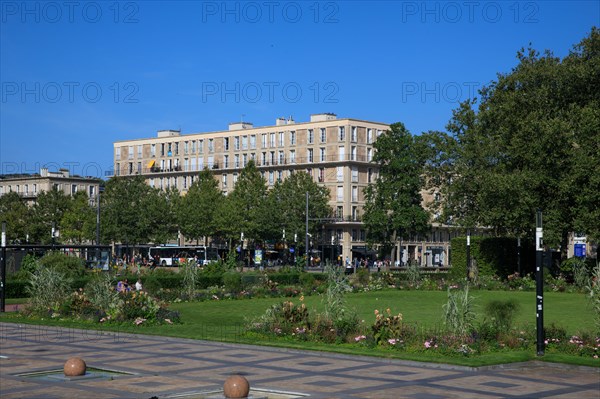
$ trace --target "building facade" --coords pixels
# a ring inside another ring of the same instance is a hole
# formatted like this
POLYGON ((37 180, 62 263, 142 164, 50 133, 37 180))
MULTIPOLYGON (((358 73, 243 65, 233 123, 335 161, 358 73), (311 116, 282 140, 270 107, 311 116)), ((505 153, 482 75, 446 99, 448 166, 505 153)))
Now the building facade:
MULTIPOLYGON (((319 237, 313 237, 311 247, 320 251, 325 258, 354 258, 368 255, 365 230, 361 220, 364 204, 364 188, 377 177, 377 166, 371 163, 374 153, 373 144, 379 135, 389 128, 388 124, 348 118, 340 119, 334 114, 312 114, 309 122, 298 123, 291 118, 278 118, 273 126, 255 127, 249 122, 231 123, 228 130, 204 133, 182 134, 176 130, 159 130, 156 137, 114 142, 114 175, 119 176, 142 175, 150 186, 162 189, 175 187, 184 195, 200 171, 206 167, 212 171, 224 194, 231 192, 241 171, 249 161, 253 160, 269 186, 297 171, 305 171, 319 184, 328 188, 330 193, 330 204, 334 213, 331 218, 324 222, 319 237)), ((398 256, 406 262, 413 259, 424 265, 433 265, 437 259, 439 266, 448 264, 449 252, 448 242, 450 237, 447 230, 434 228, 430 237, 416 237, 410 241, 398 244, 398 256)))
POLYGON ((57 189, 67 195, 73 195, 79 191, 85 191, 90 199, 90 204, 95 204, 97 199, 97 194, 99 190, 102 180, 97 178, 71 175, 68 169, 61 169, 57 172, 52 172, 42 167, 39 174, 26 174, 0 175, 0 196, 12 192, 16 192, 25 200, 28 205, 32 205, 36 200, 40 193, 53 189, 57 189))

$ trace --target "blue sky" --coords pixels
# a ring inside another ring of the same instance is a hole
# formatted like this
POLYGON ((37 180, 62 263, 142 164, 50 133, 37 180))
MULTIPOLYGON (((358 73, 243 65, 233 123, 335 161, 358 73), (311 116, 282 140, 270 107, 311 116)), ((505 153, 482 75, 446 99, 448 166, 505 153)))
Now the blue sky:
POLYGON ((69 168, 75 174, 101 176, 112 167, 112 142, 119 140, 153 137, 160 129, 180 129, 185 133, 225 130, 228 123, 243 120, 258 126, 273 125, 276 117, 291 116, 298 122, 307 121, 311 113, 332 112, 340 116, 390 123, 402 121, 414 135, 429 130, 443 130, 458 102, 477 95, 476 91, 516 65, 516 51, 529 45, 538 50, 549 49, 562 58, 600 22, 600 1, 396 1, 367 2, 353 1, 162 2, 158 1, 120 2, 30 2, 0 1, 0 173, 33 173, 43 166, 69 168))

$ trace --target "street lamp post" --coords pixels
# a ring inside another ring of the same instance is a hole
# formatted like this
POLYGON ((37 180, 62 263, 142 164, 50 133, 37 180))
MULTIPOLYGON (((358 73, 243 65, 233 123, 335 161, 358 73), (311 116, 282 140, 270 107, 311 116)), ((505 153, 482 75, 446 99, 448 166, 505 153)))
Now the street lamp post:
POLYGON ((521 266, 521 240, 520 236, 518 237, 517 238, 517 270, 520 277, 522 275, 521 266))
POLYGON ((52 222, 51 233, 51 237, 52 249, 54 249, 55 242, 55 238, 56 228, 55 222, 52 222))
POLYGON ((536 231, 535 235, 536 243, 536 329, 537 334, 536 338, 537 342, 537 356, 543 356, 545 351, 544 345, 543 316, 543 240, 542 217, 542 213, 539 209, 536 213, 536 231))
POLYGON ((305 223, 306 227, 305 236, 305 245, 306 251, 305 249, 306 263, 306 269, 307 271, 310 266, 310 258, 309 237, 309 224, 308 226, 309 218, 309 193, 307 190, 306 195, 306 204, 305 208, 306 208, 305 216, 306 218, 305 223))

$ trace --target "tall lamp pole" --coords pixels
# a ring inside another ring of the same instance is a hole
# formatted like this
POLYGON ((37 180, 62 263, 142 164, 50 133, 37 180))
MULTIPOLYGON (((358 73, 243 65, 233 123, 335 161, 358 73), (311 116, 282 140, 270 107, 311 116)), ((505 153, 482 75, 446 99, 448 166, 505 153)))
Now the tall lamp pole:
POLYGON ((308 224, 309 220, 309 193, 307 190, 306 195, 306 209, 305 216, 306 218, 305 223, 306 227, 305 234, 305 243, 306 249, 305 253, 306 259, 306 269, 307 271, 310 266, 310 259, 309 238, 309 228, 308 224))
POLYGON ((0 312, 5 312, 5 304, 6 294, 5 296, 6 286, 6 222, 2 222, 1 245, 1 258, 0 271, 1 275, 0 284, 0 312))
POLYGON ((536 214, 536 231, 535 235, 536 243, 536 326, 537 334, 536 338, 537 342, 537 356, 543 356, 545 351, 544 344, 543 317, 543 246, 542 212, 539 209, 536 214))

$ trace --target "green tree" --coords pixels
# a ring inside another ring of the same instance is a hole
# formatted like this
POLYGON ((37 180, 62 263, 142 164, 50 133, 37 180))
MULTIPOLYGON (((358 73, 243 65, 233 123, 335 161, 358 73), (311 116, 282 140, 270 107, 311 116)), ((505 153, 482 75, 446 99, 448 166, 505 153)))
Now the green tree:
POLYGON ((105 190, 101 197, 101 230, 104 240, 131 244, 148 243, 154 230, 162 228, 163 217, 159 213, 162 208, 159 204, 159 190, 149 187, 141 176, 132 177, 113 177, 106 184, 105 190))
POLYGON ((55 188, 50 189, 52 190, 41 192, 38 196, 36 201, 31 210, 31 222, 29 226, 30 241, 38 243, 49 244, 52 240, 51 234, 53 223, 56 230, 60 232, 61 226, 61 222, 64 212, 68 209, 69 197, 62 192, 55 188))
POLYGON ((216 216, 218 205, 223 202, 223 195, 219 189, 217 181, 206 167, 199 175, 197 180, 191 185, 186 195, 182 197, 180 205, 178 209, 178 219, 181 230, 187 239, 198 240, 202 237, 207 237, 215 235, 217 231, 216 216))
POLYGON ((17 192, 10 192, 1 196, 0 197, 0 222, 6 222, 7 242, 25 242, 27 237, 30 213, 26 204, 17 192))
POLYGON ((91 240, 95 238, 96 218, 96 210, 90 204, 88 194, 84 191, 78 191, 73 197, 69 199, 67 208, 63 214, 61 221, 61 234, 64 239, 75 243, 80 244, 86 240, 91 240))
POLYGON ((321 223, 315 219, 328 217, 332 214, 332 210, 328 203, 330 192, 326 187, 320 186, 305 172, 296 172, 281 182, 277 182, 269 193, 265 206, 263 226, 266 226, 266 234, 273 239, 280 239, 285 229, 287 241, 291 240, 295 233, 299 239, 298 245, 304 248, 304 235, 306 227, 306 193, 309 193, 308 211, 309 215, 309 230, 314 236, 321 223))
POLYGON ((243 231, 245 239, 256 240, 260 240, 264 239, 264 228, 262 221, 264 218, 264 204, 267 194, 267 189, 266 182, 256 167, 255 163, 251 159, 241 172, 233 191, 227 197, 219 207, 217 214, 219 235, 235 242, 243 231))
POLYGON ((146 221, 149 228, 148 240, 157 243, 165 243, 170 240, 177 238, 179 230, 179 225, 177 219, 178 211, 181 206, 181 201, 182 197, 176 187, 172 186, 163 191, 155 188, 151 188, 151 195, 147 197, 146 206, 148 211, 146 221))
POLYGON ((533 235, 536 207, 544 213, 544 242, 566 252, 569 232, 583 231, 593 238, 599 238, 600 199, 598 188, 600 181, 600 158, 598 154, 600 143, 600 93, 592 88, 600 86, 600 32, 594 27, 590 34, 562 61, 547 51, 542 55, 532 49, 518 51, 519 64, 509 73, 499 74, 497 80, 480 90, 481 100, 476 110, 474 100, 467 101, 457 109, 448 125, 449 134, 430 134, 432 162, 428 165, 445 164, 443 169, 429 168, 430 180, 440 184, 446 217, 463 226, 491 226, 497 235, 533 235))
POLYGON ((422 205, 423 200, 421 194, 423 171, 423 160, 420 153, 421 147, 402 123, 395 123, 375 141, 375 154, 372 161, 379 166, 379 173, 377 179, 365 189, 365 204, 363 220, 367 230, 367 239, 370 244, 381 244, 385 252, 389 251, 393 263, 395 256, 394 245, 399 238, 407 239, 411 236, 425 232, 428 227, 429 215, 422 205))

